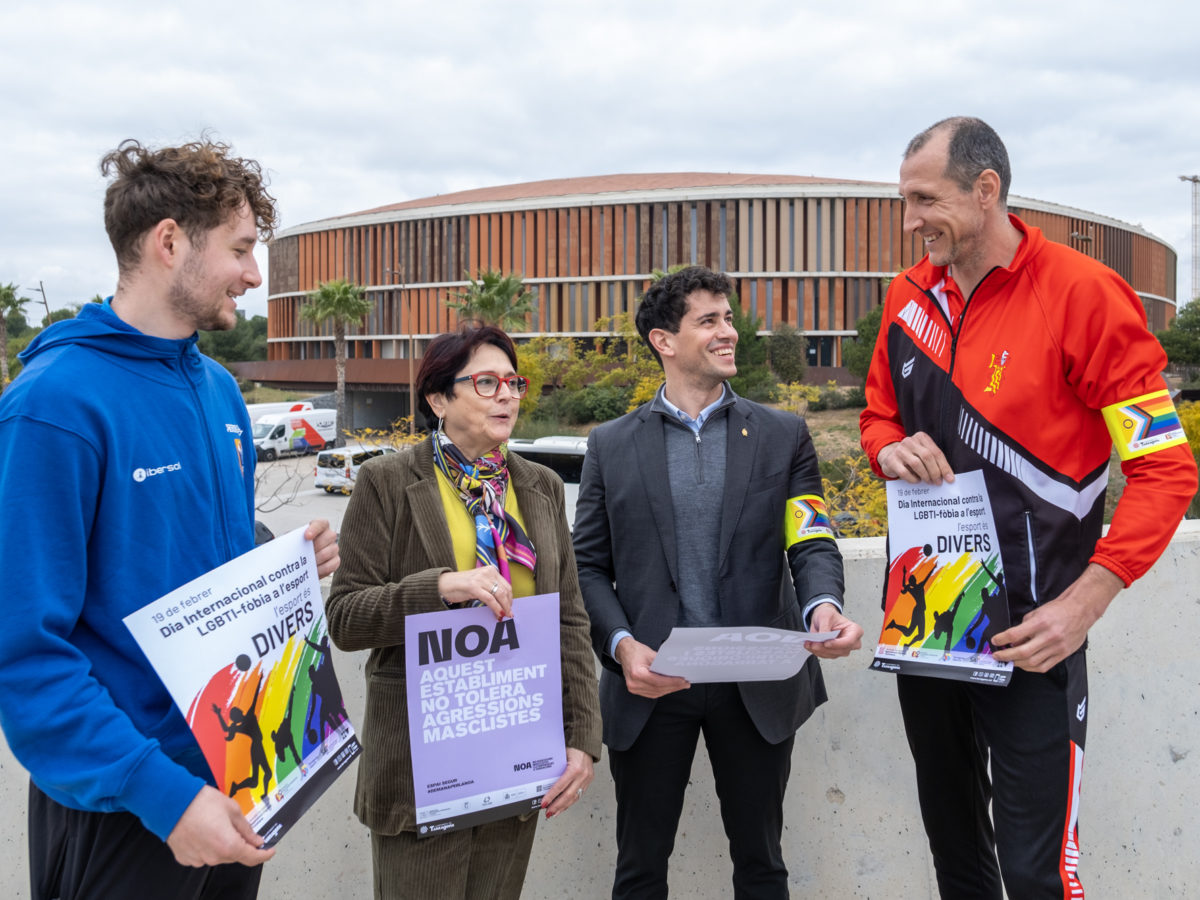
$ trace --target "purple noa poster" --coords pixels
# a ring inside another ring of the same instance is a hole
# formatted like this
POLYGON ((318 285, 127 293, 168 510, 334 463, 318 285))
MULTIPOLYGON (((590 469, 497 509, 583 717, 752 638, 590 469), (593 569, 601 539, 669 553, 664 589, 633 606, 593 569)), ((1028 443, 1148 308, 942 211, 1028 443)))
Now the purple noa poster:
POLYGON ((559 629, 559 597, 557 593, 515 599, 512 618, 498 622, 486 606, 407 616, 405 626, 407 689, 417 827, 420 838, 466 828, 537 809, 544 794, 565 770, 559 629))

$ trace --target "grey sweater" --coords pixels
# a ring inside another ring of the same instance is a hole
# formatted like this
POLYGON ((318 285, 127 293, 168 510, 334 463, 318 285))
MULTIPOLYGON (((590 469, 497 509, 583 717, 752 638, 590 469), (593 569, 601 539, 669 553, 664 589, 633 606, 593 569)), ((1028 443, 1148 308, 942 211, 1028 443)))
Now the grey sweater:
POLYGON ((699 435, 673 417, 664 415, 664 426, 668 472, 677 541, 677 563, 680 610, 677 625, 683 627, 699 627, 720 625, 720 613, 717 583, 718 552, 726 462, 727 410, 722 408, 713 412, 704 422, 699 435))

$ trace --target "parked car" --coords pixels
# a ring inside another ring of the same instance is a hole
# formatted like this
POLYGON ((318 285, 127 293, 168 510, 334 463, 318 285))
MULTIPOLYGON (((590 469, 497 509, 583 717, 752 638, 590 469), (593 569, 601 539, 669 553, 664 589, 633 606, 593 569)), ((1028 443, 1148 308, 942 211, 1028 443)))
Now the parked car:
POLYGON ((554 471, 564 481, 566 513, 568 525, 573 526, 583 462, 586 452, 587 438, 578 436, 549 436, 535 439, 511 439, 508 443, 508 451, 517 453, 525 459, 544 465, 554 471))
POLYGON ((397 452, 394 447, 359 444, 352 444, 336 449, 324 450, 318 453, 314 476, 315 487, 322 488, 328 493, 340 492, 347 495, 352 492, 355 479, 362 464, 369 459, 397 452))

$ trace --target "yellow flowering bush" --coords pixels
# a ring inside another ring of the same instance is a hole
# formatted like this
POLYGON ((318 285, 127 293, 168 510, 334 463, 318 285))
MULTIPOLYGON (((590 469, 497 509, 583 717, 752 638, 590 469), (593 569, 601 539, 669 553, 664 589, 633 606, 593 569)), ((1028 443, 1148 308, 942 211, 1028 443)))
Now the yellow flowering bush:
POLYGON ((801 416, 806 414, 810 405, 816 401, 820 394, 820 388, 814 385, 808 385, 797 383, 790 383, 779 387, 777 406, 801 416))
POLYGON ((1194 401, 1184 401, 1179 404, 1178 411, 1181 422, 1188 439, 1188 444, 1200 463, 1200 402, 1194 401))
POLYGON ((520 401, 520 416, 528 420, 532 417, 541 399, 543 387, 546 381, 546 373, 544 363, 546 356, 543 345, 526 344, 517 345, 518 372, 530 381, 526 395, 520 401))
POLYGON ((390 426, 383 428, 365 428, 347 433, 348 442, 355 442, 375 446, 391 446, 397 448, 420 443, 426 436, 423 430, 419 428, 415 429, 415 433, 410 434, 411 416, 403 416, 393 421, 390 426))
POLYGON ((642 376, 633 388, 627 412, 632 411, 643 404, 652 400, 663 381, 661 374, 642 376))
MULTIPOLYGON (((1186 434, 1190 449, 1200 466, 1200 402, 1194 401, 1186 401, 1179 404, 1178 409, 1180 420, 1186 434)), ((1191 501, 1186 514, 1188 518, 1200 518, 1200 491, 1191 501)))
POLYGON ((881 536, 887 534, 887 507, 885 483, 873 473, 865 455, 861 453, 825 463, 822 467, 827 473, 821 480, 831 520, 839 537, 860 537, 881 536))

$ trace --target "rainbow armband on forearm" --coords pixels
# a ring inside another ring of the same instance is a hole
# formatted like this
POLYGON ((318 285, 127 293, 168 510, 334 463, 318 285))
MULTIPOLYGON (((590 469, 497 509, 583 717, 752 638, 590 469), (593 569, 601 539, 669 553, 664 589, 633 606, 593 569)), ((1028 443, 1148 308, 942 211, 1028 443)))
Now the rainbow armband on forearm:
POLYGON ((1102 413, 1112 439, 1122 460, 1135 458, 1173 446, 1186 443, 1187 439, 1169 392, 1164 390, 1144 395, 1103 408, 1102 413))
POLYGON ((811 494, 788 499, 786 504, 785 527, 785 547, 790 547, 797 543, 817 538, 835 538, 824 498, 819 495, 811 494))

